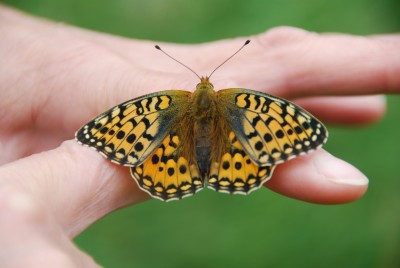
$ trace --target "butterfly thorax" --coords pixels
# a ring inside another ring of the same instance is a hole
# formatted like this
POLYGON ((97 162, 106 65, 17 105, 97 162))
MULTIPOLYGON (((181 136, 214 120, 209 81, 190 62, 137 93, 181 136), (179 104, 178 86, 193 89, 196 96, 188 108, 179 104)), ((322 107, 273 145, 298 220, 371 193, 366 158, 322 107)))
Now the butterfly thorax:
POLYGON ((209 82, 208 77, 202 77, 201 81, 196 87, 196 89, 193 95, 191 108, 194 110, 192 114, 196 122, 197 121, 208 121, 214 116, 215 112, 216 95, 214 89, 213 85, 209 82))

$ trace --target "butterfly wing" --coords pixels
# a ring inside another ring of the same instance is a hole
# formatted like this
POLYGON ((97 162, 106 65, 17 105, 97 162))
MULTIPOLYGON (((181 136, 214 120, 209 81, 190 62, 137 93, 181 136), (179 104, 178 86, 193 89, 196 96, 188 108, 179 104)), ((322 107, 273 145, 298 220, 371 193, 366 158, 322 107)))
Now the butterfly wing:
POLYGON ((237 139, 233 131, 230 131, 229 136, 229 141, 230 147, 228 151, 222 155, 220 161, 211 163, 211 167, 208 182, 208 188, 218 191, 234 194, 247 194, 261 187, 271 176, 275 167, 276 166, 258 166, 252 161, 250 159, 249 155, 244 151, 242 146, 237 139))
POLYGON ((171 131, 163 141, 162 143, 146 161, 139 166, 131 167, 131 174, 138 184, 141 189, 147 192, 153 197, 166 201, 176 200, 188 196, 192 195, 203 188, 203 181, 200 176, 199 169, 197 163, 191 163, 190 157, 186 156, 184 152, 180 151, 179 148, 181 142, 179 136, 176 132, 171 131))
POLYGON ((243 89, 226 89, 217 92, 226 109, 228 125, 232 128, 237 138, 243 147, 244 150, 257 165, 264 166, 275 165, 320 147, 326 142, 328 134, 326 129, 321 122, 303 109, 286 100, 263 93, 255 91, 243 89))
POLYGON ((75 136, 77 141, 95 149, 114 162, 126 166, 136 166, 142 164, 160 145, 176 123, 188 102, 191 93, 186 91, 176 90, 169 90, 146 95, 123 103, 114 107, 98 116, 78 130, 75 136))

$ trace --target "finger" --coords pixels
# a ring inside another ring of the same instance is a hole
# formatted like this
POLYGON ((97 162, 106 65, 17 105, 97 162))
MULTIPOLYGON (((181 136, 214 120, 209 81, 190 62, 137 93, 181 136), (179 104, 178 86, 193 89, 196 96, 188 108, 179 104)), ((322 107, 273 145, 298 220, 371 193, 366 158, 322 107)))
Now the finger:
POLYGON ((124 206, 142 201, 148 198, 148 195, 139 189, 136 184, 130 177, 129 168, 119 166, 108 161, 98 153, 91 149, 80 145, 73 141, 67 141, 56 149, 27 157, 0 167, 0 182, 9 184, 16 188, 29 193, 42 202, 63 228, 70 237, 74 237, 91 224, 110 212, 124 206))
POLYGON ((381 119, 384 115, 386 110, 386 98, 382 95, 374 95, 370 96, 359 96, 337 97, 314 97, 299 99, 294 102, 304 108, 319 119, 325 123, 338 124, 352 126, 364 125, 374 123, 381 119))
POLYGON ((258 53, 264 52, 262 58, 265 62, 264 69, 271 70, 264 79, 266 83, 270 81, 275 93, 280 93, 287 97, 321 95, 358 95, 400 92, 400 61, 399 44, 392 42, 386 42, 372 38, 337 34, 316 34, 293 28, 277 28, 260 35, 255 38, 258 53))
MULTIPOLYGON (((229 77, 235 81, 237 86, 245 87, 267 92, 288 98, 318 95, 358 95, 400 92, 400 57, 399 53, 400 45, 396 36, 363 37, 340 34, 317 34, 290 27, 279 27, 250 38, 253 42, 241 54, 231 60, 219 71, 219 75, 214 75, 215 81, 222 77, 229 77)), ((206 44, 187 46, 172 44, 164 44, 167 50, 193 68, 207 73, 229 56, 229 51, 234 52, 248 37, 211 42, 206 44), (199 62, 197 54, 203 56, 199 62)), ((148 57, 160 63, 157 70, 165 72, 165 66, 176 64, 165 57, 157 58, 153 52, 148 51, 140 57, 148 57)), ((138 48, 129 41, 122 41, 126 46, 127 57, 137 58, 138 48)), ((98 37, 112 48, 118 43, 98 37)), ((139 47, 148 47, 149 42, 142 42, 139 47)))
MULTIPOLYGON (((233 52, 242 45, 247 38, 252 39, 252 44, 240 55, 234 58, 219 71, 221 75, 215 75, 214 80, 228 76, 237 81, 236 85, 265 91, 288 98, 317 95, 358 95, 400 92, 400 56, 398 52, 400 48, 399 35, 382 35, 367 37, 354 36, 341 34, 317 34, 290 27, 278 27, 256 36, 217 41, 205 44, 188 46, 165 43, 161 45, 175 57, 196 70, 202 75, 206 75, 220 63, 230 56, 229 51, 233 52), (198 55, 202 55, 202 60, 198 60, 198 55)), ((114 51, 121 50, 122 46, 126 57, 136 61, 143 61, 142 65, 160 72, 174 74, 187 72, 184 68, 178 66, 167 57, 162 57, 153 47, 153 43, 147 41, 137 42, 128 39, 120 38, 113 39, 108 36, 94 33, 87 36, 114 51)))
POLYGON ((400 34, 396 33, 392 33, 394 34, 386 34, 374 35, 368 36, 373 39, 382 41, 387 42, 391 42, 396 45, 400 45, 400 34))
POLYGON ((11 162, 23 157, 47 150, 53 149, 57 147, 64 141, 73 137, 73 131, 60 131, 47 129, 43 130, 27 128, 25 129, 21 129, 18 131, 4 131, 5 133, 0 133, 0 152, 2 152, 0 155, 0 166, 7 163, 11 162))
POLYGON ((78 267, 98 267, 90 257, 78 249, 65 235, 58 224, 48 212, 42 208, 43 203, 32 197, 6 184, 0 180, 0 224, 1 252, 0 259, 1 267, 28 267, 32 268, 39 267, 75 267, 79 263, 78 267), (44 266, 44 259, 46 264, 44 266))
MULTIPOLYGON (((7 93, 0 100, 0 113, 14 115, 1 117, 0 122, 9 133, 30 127, 34 130, 55 130, 72 133, 87 120, 106 109, 124 101, 149 93, 173 88, 182 82, 183 76, 172 76, 168 73, 152 72, 144 67, 139 60, 131 61, 125 58, 121 50, 114 51, 84 36, 91 36, 90 31, 79 30, 69 26, 58 25, 8 10, 4 16, 0 30, 0 35, 4 36, 0 50, 0 58, 14 68, 7 68, 0 72, 0 91, 7 93), (57 28, 57 35, 50 34, 57 28)), ((118 45, 119 38, 104 35, 118 45)), ((146 54, 147 52, 139 49, 139 53, 146 54)), ((149 45, 149 50, 156 50, 149 45)), ((157 61, 150 64, 158 65, 157 61)), ((5 12, 0 9, 1 15, 5 12)), ((193 89, 196 84, 192 83, 193 89)))
MULTIPOLYGON (((384 116, 386 109, 386 100, 384 96, 380 95, 375 96, 339 97, 314 97, 298 99, 294 102, 304 108, 325 123, 332 124, 336 124, 352 126, 357 126, 374 123, 379 120, 384 116)), ((8 141, 0 144, 0 165, 7 163, 28 155, 57 147, 63 141, 73 136, 73 131, 68 132, 63 130, 59 135, 53 132, 40 131, 36 132, 29 130, 19 132, 4 138, 8 141), (26 140, 35 140, 35 143, 27 143, 26 140)))
POLYGON ((310 154, 296 158, 283 164, 278 166, 271 180, 266 183, 267 187, 274 191, 289 197, 313 203, 322 204, 338 204, 351 202, 356 200, 363 196, 368 187, 368 179, 359 170, 347 163, 331 155, 323 150, 318 150, 310 154))

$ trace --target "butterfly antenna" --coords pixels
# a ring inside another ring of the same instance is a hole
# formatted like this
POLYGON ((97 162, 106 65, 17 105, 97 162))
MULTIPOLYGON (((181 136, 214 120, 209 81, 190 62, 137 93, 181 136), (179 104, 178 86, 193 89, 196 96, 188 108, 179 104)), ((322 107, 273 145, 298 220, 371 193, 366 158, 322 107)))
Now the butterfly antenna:
POLYGON ((163 50, 161 48, 159 45, 155 45, 155 48, 159 50, 165 54, 167 56, 181 65, 185 67, 193 73, 201 80, 201 77, 192 69, 183 63, 179 61, 167 53, 163 50))
POLYGON ((233 54, 218 66, 214 69, 208 77, 210 78, 214 72, 218 69, 233 57, 238 53, 247 45, 250 43, 250 40, 246 40, 244 44, 233 54))

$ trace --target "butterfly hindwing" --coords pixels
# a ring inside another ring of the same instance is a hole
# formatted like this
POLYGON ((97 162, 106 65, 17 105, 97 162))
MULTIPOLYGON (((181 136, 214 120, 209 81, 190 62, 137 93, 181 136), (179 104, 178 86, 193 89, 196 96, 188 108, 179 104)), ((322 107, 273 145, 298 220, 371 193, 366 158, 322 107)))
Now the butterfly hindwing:
POLYGON ((327 131, 323 124, 303 109, 288 101, 283 99, 259 92, 245 89, 227 89, 216 92, 225 103, 228 123, 235 133, 244 150, 257 165, 264 166, 279 164, 296 156, 321 147, 327 140, 327 131))
POLYGON ((208 183, 208 187, 214 190, 233 194, 247 194, 261 187, 271 176, 275 167, 276 166, 258 166, 250 159, 237 139, 233 131, 229 132, 229 141, 231 145, 229 151, 225 153, 219 161, 211 163, 211 168, 208 183))
POLYGON ((203 188, 203 180, 201 179, 197 163, 190 163, 185 154, 180 154, 178 148, 181 142, 178 135, 174 132, 170 132, 162 143, 144 163, 136 167, 131 167, 131 175, 137 182, 140 188, 147 192, 154 197, 166 201, 181 199, 181 198, 192 195, 203 188))
POLYGON ((162 142, 165 137, 173 127, 191 93, 186 91, 174 90, 169 90, 147 95, 126 102, 116 106, 93 119, 76 132, 76 138, 79 142, 95 149, 100 152, 112 161, 122 165, 131 166, 141 165, 149 156, 162 142))

